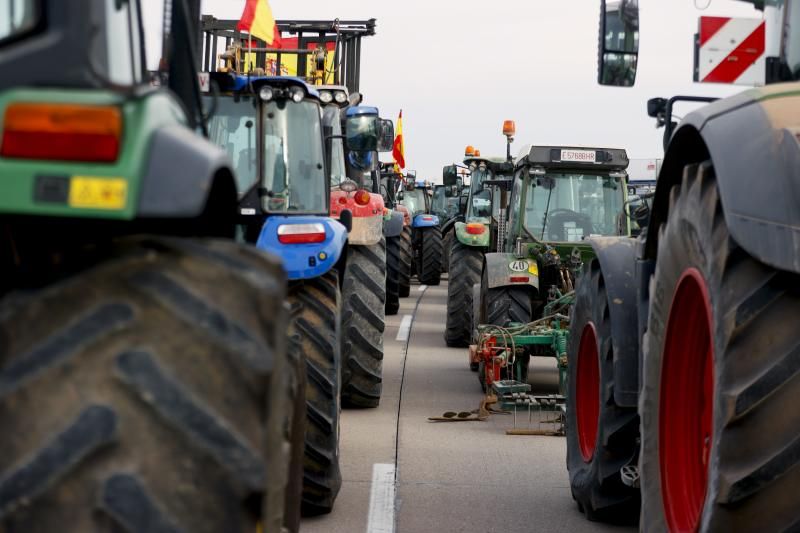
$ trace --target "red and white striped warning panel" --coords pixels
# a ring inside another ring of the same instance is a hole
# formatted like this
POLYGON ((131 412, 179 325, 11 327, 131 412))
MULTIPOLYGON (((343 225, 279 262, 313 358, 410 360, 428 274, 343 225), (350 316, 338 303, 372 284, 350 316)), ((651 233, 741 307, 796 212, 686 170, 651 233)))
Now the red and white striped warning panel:
POLYGON ((695 81, 744 85, 763 85, 765 78, 765 21, 757 19, 703 16, 699 18, 699 30, 697 42, 697 66, 695 74, 695 81))

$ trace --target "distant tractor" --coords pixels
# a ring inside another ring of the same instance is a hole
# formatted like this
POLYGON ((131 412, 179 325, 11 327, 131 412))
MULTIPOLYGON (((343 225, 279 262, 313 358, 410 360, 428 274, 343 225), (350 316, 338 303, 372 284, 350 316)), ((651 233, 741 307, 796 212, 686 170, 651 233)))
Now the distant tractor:
POLYGON ((421 284, 434 286, 440 284, 443 251, 441 233, 438 216, 431 213, 431 201, 430 186, 423 181, 415 182, 414 178, 406 177, 404 190, 400 192, 401 196, 400 202, 409 210, 411 218, 413 257, 413 270, 421 284))
MULTIPOLYGON (((800 522, 800 387, 797 325, 800 321, 800 159, 800 84, 796 83, 800 56, 799 1, 752 4, 765 11, 760 44, 779 55, 766 58, 766 86, 717 101, 686 115, 679 125, 672 121, 672 104, 683 96, 652 102, 655 117, 666 127, 666 149, 648 222, 638 238, 589 238, 594 257, 586 262, 577 286, 568 347, 567 460, 572 495, 589 520, 640 520, 640 531, 698 532, 747 531, 793 531, 800 522)), ((598 81, 612 85, 634 84, 640 32, 638 2, 602 2, 598 81)), ((721 63, 727 74, 741 68, 746 54, 721 63)), ((729 41, 737 24, 721 30, 729 41)))
POLYGON ((454 237, 453 229, 453 224, 466 207, 466 202, 462 200, 462 193, 468 193, 468 187, 464 187, 462 183, 462 179, 458 177, 455 184, 437 184, 433 186, 433 193, 431 207, 431 212, 439 217, 443 243, 442 273, 446 273, 449 269, 449 255, 452 241, 454 237))
POLYGON ((618 217, 626 200, 625 171, 629 160, 623 149, 534 146, 516 160, 512 179, 497 184, 511 191, 506 238, 502 240, 503 252, 487 252, 482 263, 482 275, 474 304, 477 340, 470 350, 470 364, 478 366, 481 387, 488 388, 502 380, 513 380, 526 388, 530 356, 543 356, 557 358, 561 395, 566 391, 566 344, 574 296, 574 284, 584 263, 591 260, 594 253, 587 239, 596 235, 619 235, 618 217))
POLYGON ((413 256, 411 217, 407 208, 398 202, 398 192, 404 181, 402 174, 397 173, 392 163, 381 163, 380 188, 386 207, 391 210, 391 219, 386 223, 387 269, 387 293, 386 306, 387 314, 396 314, 399 307, 399 298, 410 296, 410 279, 412 275, 412 254, 413 256))

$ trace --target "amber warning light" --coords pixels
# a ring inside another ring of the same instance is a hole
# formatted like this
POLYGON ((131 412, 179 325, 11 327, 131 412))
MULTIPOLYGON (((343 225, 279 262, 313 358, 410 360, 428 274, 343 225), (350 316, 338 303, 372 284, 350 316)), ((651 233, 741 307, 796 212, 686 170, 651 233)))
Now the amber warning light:
POLYGON ((503 124, 503 134, 507 137, 513 137, 515 134, 515 122, 512 120, 505 120, 503 124))
POLYGON ((2 140, 0 142, 0 156, 10 158, 99 162, 114 162, 118 158, 122 131, 122 119, 120 110, 115 107, 67 104, 29 103, 13 103, 7 107, 3 120, 2 140))

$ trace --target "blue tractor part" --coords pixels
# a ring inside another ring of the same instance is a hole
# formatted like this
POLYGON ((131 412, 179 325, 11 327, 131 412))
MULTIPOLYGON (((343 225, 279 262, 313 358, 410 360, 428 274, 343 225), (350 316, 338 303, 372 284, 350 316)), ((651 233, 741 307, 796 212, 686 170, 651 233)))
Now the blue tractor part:
POLYGON ((280 258, 289 280, 298 280, 315 278, 323 275, 335 267, 340 258, 347 240, 347 230, 342 224, 329 218, 314 216, 273 216, 267 218, 256 242, 257 248, 271 252, 280 258))
POLYGON ((412 228, 426 228, 430 227, 439 226, 439 217, 435 215, 429 214, 419 214, 414 216, 412 222, 412 228))

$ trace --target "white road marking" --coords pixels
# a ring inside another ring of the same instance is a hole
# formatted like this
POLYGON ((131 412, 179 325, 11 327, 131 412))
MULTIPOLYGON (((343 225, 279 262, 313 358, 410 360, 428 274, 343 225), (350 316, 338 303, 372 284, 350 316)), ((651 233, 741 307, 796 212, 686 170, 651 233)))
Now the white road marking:
POLYGON ((423 284, 419 286, 418 291, 422 292, 426 290, 428 287, 428 286, 423 284))
POLYGON ((409 337, 410 329, 412 321, 412 315, 404 315, 399 328, 396 338, 397 341, 407 341, 409 337))
POLYGON ((368 516, 367 533, 394 533, 395 493, 395 464, 375 463, 373 467, 372 481, 368 516))

